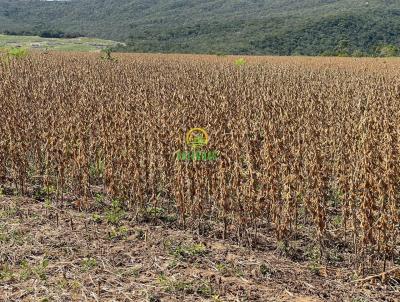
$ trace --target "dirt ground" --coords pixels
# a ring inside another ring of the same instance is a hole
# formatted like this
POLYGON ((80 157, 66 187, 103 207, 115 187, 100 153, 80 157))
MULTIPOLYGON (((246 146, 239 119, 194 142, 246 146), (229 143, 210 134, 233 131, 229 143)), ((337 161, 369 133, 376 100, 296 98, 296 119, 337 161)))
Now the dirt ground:
POLYGON ((215 301, 295 301, 299 302, 340 301, 362 302, 371 301, 400 301, 399 284, 395 282, 381 284, 380 279, 369 282, 351 282, 342 268, 310 267, 309 263, 292 261, 275 250, 266 251, 254 250, 224 241, 201 236, 156 222, 139 223, 127 213, 121 214, 119 210, 105 211, 80 211, 72 206, 62 208, 49 203, 27 198, 2 196, 0 200, 0 301, 215 301))

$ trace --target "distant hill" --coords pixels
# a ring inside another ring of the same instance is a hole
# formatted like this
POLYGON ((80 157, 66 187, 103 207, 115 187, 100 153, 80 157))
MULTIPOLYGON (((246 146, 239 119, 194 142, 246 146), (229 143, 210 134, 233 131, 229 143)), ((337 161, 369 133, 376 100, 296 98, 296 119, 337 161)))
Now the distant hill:
POLYGON ((126 42, 127 46, 120 50, 159 52, 226 53, 240 54, 317 55, 325 54, 344 55, 376 54, 383 51, 395 53, 400 45, 400 0, 337 0, 162 0, 90 0, 48 1, 30 0, 22 1, 0 0, 0 31, 9 34, 21 34, 62 33, 72 35, 83 35, 126 42))

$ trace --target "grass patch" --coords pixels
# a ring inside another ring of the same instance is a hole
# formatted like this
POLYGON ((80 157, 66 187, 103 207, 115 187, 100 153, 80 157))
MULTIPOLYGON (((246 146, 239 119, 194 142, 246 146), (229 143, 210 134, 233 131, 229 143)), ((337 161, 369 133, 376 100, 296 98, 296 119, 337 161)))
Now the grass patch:
POLYGON ((96 267, 97 266, 97 262, 96 259, 92 258, 84 258, 81 262, 82 267, 84 271, 88 271, 96 267))
POLYGON ((96 51, 116 46, 118 43, 110 40, 97 39, 93 38, 82 38, 84 37, 70 39, 60 38, 44 38, 36 36, 16 36, 0 35, 0 48, 4 47, 9 48, 20 48, 31 49, 46 50, 67 51, 90 52, 96 51))
POLYGON ((159 284, 162 288, 168 292, 174 293, 193 294, 197 294, 205 298, 210 298, 214 292, 212 287, 210 283, 202 280, 194 280, 190 281, 177 279, 168 277, 164 274, 160 274, 157 280, 159 284))
POLYGON ((21 280, 27 280, 31 278, 36 278, 42 280, 46 280, 47 278, 47 268, 49 264, 49 260, 45 258, 42 262, 37 265, 33 265, 29 264, 26 260, 23 260, 20 265, 21 270, 19 275, 21 280))
POLYGON ((111 206, 107 211, 105 216, 106 220, 109 224, 118 225, 120 222, 125 216, 125 212, 122 207, 121 202, 117 200, 113 200, 111 206))
POLYGON ((176 245, 166 241, 165 245, 169 250, 170 254, 179 259, 189 259, 194 258, 205 255, 207 252, 206 246, 200 243, 201 244, 188 244, 180 243, 176 245))

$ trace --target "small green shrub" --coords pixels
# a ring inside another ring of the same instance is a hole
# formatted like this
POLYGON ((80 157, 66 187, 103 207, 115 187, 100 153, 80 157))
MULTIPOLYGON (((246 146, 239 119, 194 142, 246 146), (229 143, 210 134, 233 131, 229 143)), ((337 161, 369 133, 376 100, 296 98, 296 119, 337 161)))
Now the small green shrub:
POLYGON ((14 277, 14 275, 11 269, 7 263, 0 267, 0 281, 2 281, 6 282, 12 280, 14 277))
POLYGON ((19 48, 14 47, 16 48, 11 48, 6 50, 5 53, 7 58, 14 58, 18 59, 23 58, 28 56, 28 50, 25 48, 19 48))
POLYGON ((84 258, 81 263, 84 270, 84 271, 88 271, 97 266, 97 262, 96 259, 92 258, 84 258))
POLYGON ((266 277, 270 277, 273 273, 273 271, 270 267, 263 263, 263 264, 260 265, 260 272, 262 276, 266 277))
POLYGON ((92 216, 92 221, 96 223, 101 223, 102 220, 102 216, 96 213, 95 212, 92 216))
POLYGON ((244 58, 240 58, 236 60, 235 61, 235 65, 238 66, 242 66, 246 64, 246 60, 244 58))
POLYGON ((113 57, 112 57, 111 53, 112 55, 112 50, 109 48, 102 50, 103 55, 101 57, 102 60, 109 61, 117 61, 117 59, 113 57))
POLYGON ((35 266, 36 265, 31 265, 25 260, 22 261, 20 265, 21 270, 20 275, 20 279, 23 280, 27 280, 30 278, 35 277, 41 280, 46 280, 47 278, 47 268, 49 264, 49 260, 48 259, 44 259, 41 263, 35 266))
POLYGON ((111 231, 109 231, 109 237, 111 240, 116 239, 125 239, 128 235, 130 232, 130 231, 127 227, 123 226, 122 226, 115 228, 113 227, 111 231))
POLYGON ((112 203, 111 207, 106 213, 106 219, 109 224, 117 225, 125 216, 125 213, 121 206, 120 202, 118 200, 114 200, 112 203))
POLYGON ((170 253, 177 258, 182 259, 192 258, 195 257, 204 255, 207 252, 206 247, 202 244, 178 244, 180 245, 170 247, 170 253))

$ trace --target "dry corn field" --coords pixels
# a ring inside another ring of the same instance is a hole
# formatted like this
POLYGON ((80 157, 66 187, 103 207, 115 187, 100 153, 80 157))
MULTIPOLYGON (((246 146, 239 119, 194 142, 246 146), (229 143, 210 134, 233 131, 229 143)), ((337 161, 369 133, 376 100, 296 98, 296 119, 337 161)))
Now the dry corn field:
MULTIPOLYGON (((170 223, 171 227, 209 238, 214 238, 256 251, 278 250, 281 255, 291 258, 312 259, 316 268, 345 267, 345 271, 357 276, 350 281, 375 275, 394 298, 399 291, 400 231, 400 59, 384 59, 248 57, 240 64, 235 64, 236 57, 173 55, 141 55, 115 54, 116 60, 101 60, 98 54, 54 54, 34 54, 22 59, 3 60, 0 64, 0 186, 3 198, 30 198, 60 211, 73 207, 87 214, 100 205, 122 210, 138 221, 170 223), (189 149, 184 139, 188 130, 199 127, 205 129, 210 137, 206 150, 217 150, 220 156, 214 161, 177 160, 176 151, 189 149), (300 249, 295 243, 302 241, 300 249)), ((0 266, 10 260, 1 251, 0 266)), ((109 217, 110 222, 119 225, 118 217, 109 217)))

